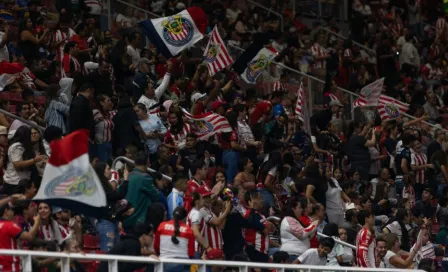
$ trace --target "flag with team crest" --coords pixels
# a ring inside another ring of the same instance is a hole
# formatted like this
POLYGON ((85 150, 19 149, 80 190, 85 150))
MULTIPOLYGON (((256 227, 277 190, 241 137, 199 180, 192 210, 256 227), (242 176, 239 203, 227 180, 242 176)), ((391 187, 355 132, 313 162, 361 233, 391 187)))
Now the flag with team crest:
POLYGON ((209 74, 212 76, 225 68, 230 65, 234 62, 232 58, 229 54, 222 39, 221 38, 218 31, 218 28, 215 26, 210 36, 211 36, 209 40, 208 44, 204 52, 204 60, 207 65, 209 70, 209 74))
POLYGON ((185 49, 190 47, 202 39, 203 39, 208 20, 206 15, 202 9, 198 7, 191 7, 174 15, 155 19, 142 21, 140 24, 143 32, 156 47, 158 51, 167 59, 175 56, 185 49))

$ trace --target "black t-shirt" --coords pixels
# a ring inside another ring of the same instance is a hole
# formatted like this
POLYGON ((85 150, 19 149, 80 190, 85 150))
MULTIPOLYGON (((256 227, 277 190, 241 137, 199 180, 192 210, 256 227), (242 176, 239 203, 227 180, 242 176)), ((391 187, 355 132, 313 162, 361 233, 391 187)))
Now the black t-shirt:
POLYGON ((402 159, 407 159, 408 168, 410 171, 411 157, 411 152, 409 148, 405 147, 403 147, 399 154, 396 155, 395 159, 395 163, 396 171, 397 175, 402 175, 404 174, 402 169, 401 167, 401 163, 402 159))
POLYGON ((365 146, 367 140, 364 136, 354 135, 349 140, 346 147, 346 153, 348 157, 352 164, 361 165, 363 165, 368 168, 369 167, 371 162, 369 149, 365 146))
POLYGON ((203 152, 199 151, 202 150, 196 146, 195 148, 191 149, 183 149, 179 150, 179 155, 181 158, 181 164, 184 168, 184 173, 188 174, 188 172, 192 164, 204 156, 204 152, 202 151, 203 152))
POLYGON ((438 142, 434 140, 428 146, 427 151, 427 155, 428 161, 431 161, 431 158, 435 152, 439 150, 443 150, 441 144, 438 142))

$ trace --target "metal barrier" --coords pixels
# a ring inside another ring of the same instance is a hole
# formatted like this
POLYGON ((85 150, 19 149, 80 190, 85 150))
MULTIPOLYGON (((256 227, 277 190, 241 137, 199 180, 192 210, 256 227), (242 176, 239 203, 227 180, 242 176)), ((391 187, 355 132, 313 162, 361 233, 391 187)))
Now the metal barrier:
POLYGON ((11 113, 2 109, 0 109, 0 113, 2 113, 9 117, 13 119, 15 119, 19 120, 24 123, 31 127, 35 128, 43 132, 45 129, 45 128, 29 121, 11 113))
MULTIPOLYGON (((327 27, 320 27, 320 29, 325 31, 334 36, 339 37, 339 38, 344 40, 348 40, 349 38, 342 35, 331 30, 327 27)), ((362 44, 355 41, 352 41, 352 43, 357 45, 361 48, 375 55, 376 57, 376 51, 362 44)))
POLYGON ((247 272, 251 268, 275 269, 279 272, 283 272, 286 270, 298 270, 312 272, 328 272, 332 271, 337 272, 361 271, 382 272, 423 272, 422 270, 400 269, 390 269, 347 267, 300 265, 277 264, 269 263, 238 262, 230 261, 222 261, 183 259, 162 259, 158 260, 147 257, 141 257, 95 254, 67 253, 57 252, 38 251, 17 250, 0 250, 0 255, 5 256, 18 256, 22 258, 23 272, 32 272, 32 263, 33 257, 54 258, 61 260, 61 271, 70 271, 70 262, 73 260, 80 260, 103 261, 108 263, 108 272, 118 272, 118 263, 123 262, 153 264, 155 272, 163 272, 163 268, 164 264, 175 264, 194 265, 198 267, 197 271, 206 272, 207 268, 216 267, 232 267, 236 268, 241 272, 247 272))
POLYGON ((282 14, 272 10, 272 9, 260 4, 257 2, 251 0, 247 0, 247 2, 251 3, 251 4, 259 7, 267 11, 269 12, 267 13, 272 13, 279 17, 280 19, 280 23, 281 31, 284 32, 284 18, 282 14))

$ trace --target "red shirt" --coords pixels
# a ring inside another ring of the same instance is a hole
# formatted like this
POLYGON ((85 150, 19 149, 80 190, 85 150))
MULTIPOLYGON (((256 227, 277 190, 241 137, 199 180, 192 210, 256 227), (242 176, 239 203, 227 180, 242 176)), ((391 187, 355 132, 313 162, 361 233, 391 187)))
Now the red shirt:
MULTIPOLYGON (((255 250, 256 250, 262 253, 267 254, 268 248, 269 250, 270 237, 263 232, 260 232, 253 229, 244 229, 243 231, 246 244, 254 246, 255 250)), ((248 219, 251 213, 252 212, 259 213, 256 211, 251 209, 247 209, 245 215, 244 213, 244 218, 248 219)), ((261 224, 262 222, 265 226, 267 226, 267 222, 264 216, 265 215, 260 214, 260 215, 262 219, 261 224)))
POLYGON ((173 244, 171 238, 174 234, 175 226, 173 219, 172 221, 162 222, 160 225, 155 235, 154 246, 155 251, 162 257, 167 258, 184 258, 193 257, 195 252, 194 247, 195 243, 195 239, 194 234, 192 230, 189 226, 182 222, 179 223, 179 233, 177 236, 179 243, 178 245, 173 244))
MULTIPOLYGON (((17 250, 18 248, 17 240, 23 232, 21 227, 14 223, 15 222, 8 221, 4 219, 0 219, 0 249, 17 250)), ((19 256, 0 256, 0 271, 21 271, 21 262, 19 256)))
MULTIPOLYGON (((316 233, 313 237, 310 238, 310 248, 318 248, 319 244, 319 242, 317 236, 317 232, 316 233)), ((312 222, 309 216, 303 215, 300 217, 300 221, 305 227, 309 226, 312 222)))
POLYGON ((88 44, 86 40, 87 39, 80 38, 82 37, 78 35, 74 35, 68 40, 76 42, 78 44, 79 50, 85 50, 89 48, 88 44))
POLYGON ((227 136, 227 135, 223 137, 223 134, 221 133, 217 134, 218 141, 220 145, 221 149, 226 150, 232 150, 231 143, 233 141, 238 141, 238 135, 235 129, 230 133, 230 137, 227 136))

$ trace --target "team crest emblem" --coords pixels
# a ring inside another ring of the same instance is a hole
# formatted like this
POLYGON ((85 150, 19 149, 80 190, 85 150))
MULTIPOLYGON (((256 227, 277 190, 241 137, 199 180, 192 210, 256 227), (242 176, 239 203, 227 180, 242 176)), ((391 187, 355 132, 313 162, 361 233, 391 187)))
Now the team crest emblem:
POLYGON ((386 113, 392 118, 398 118, 400 115, 399 109, 394 105, 390 104, 386 104, 384 107, 386 113))
POLYGON ((216 58, 219 52, 220 48, 219 44, 210 44, 208 50, 205 55, 205 61, 208 63, 212 63, 216 61, 216 58))
POLYGON ((211 123, 203 121, 195 121, 194 124, 195 130, 199 133, 203 134, 204 133, 208 133, 213 131, 213 125, 211 123))
POLYGON ((90 168, 87 173, 83 172, 81 169, 73 167, 68 171, 62 175, 55 178, 49 182, 45 188, 45 195, 52 197, 74 197, 83 195, 91 197, 97 191, 97 187, 93 179, 93 172, 90 168))
POLYGON ((176 47, 180 47, 185 45, 189 43, 193 38, 194 28, 192 22, 186 18, 185 18, 180 15, 176 15, 170 17, 166 20, 162 22, 163 32, 163 39, 169 44, 176 47))
POLYGON ((248 63, 248 69, 247 76, 246 76, 250 83, 251 82, 255 82, 258 77, 269 64, 270 64, 274 57, 274 55, 269 56, 263 55, 265 54, 260 54, 257 60, 254 60, 248 63))

